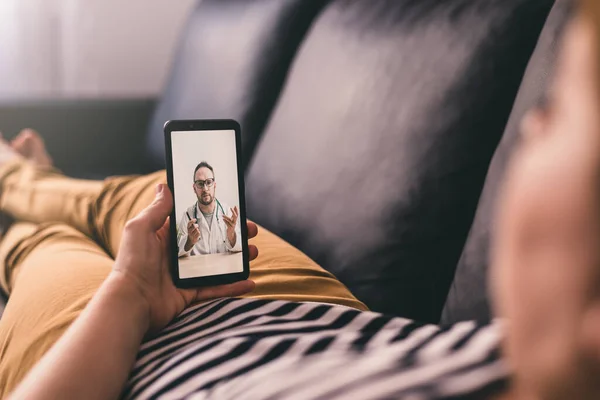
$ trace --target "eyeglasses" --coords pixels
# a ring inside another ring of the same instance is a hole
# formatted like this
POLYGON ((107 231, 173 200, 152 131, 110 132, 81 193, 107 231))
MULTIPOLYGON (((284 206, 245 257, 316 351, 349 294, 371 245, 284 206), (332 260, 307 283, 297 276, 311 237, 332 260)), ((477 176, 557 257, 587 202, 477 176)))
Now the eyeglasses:
POLYGON ((215 180, 213 179, 215 178, 209 178, 209 179, 202 181, 204 180, 198 180, 194 181, 194 184, 197 189, 201 189, 204 187, 209 188, 213 186, 215 180))

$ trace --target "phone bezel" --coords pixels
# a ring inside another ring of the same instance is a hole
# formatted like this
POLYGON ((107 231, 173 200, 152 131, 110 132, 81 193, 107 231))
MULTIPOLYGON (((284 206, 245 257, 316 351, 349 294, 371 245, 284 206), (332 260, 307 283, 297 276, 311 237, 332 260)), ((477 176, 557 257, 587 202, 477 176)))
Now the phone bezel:
POLYGON ((167 181, 174 199, 176 195, 174 186, 173 171, 172 138, 174 132, 210 130, 235 130, 236 157, 238 180, 239 209, 240 213, 239 218, 242 244, 243 272, 192 278, 180 278, 178 264, 177 225, 177 219, 174 206, 171 213, 170 222, 170 274, 176 287, 182 288, 205 287, 231 283, 247 279, 249 275, 249 261, 248 238, 246 219, 246 210, 244 177, 242 169, 241 134, 241 128, 238 122, 234 120, 171 120, 166 122, 164 126, 167 181))

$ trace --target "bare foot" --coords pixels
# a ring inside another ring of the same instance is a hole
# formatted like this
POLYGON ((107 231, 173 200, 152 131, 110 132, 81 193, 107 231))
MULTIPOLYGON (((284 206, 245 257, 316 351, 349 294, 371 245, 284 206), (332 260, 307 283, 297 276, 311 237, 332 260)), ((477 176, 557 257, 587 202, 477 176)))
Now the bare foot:
POLYGON ((41 136, 34 129, 24 129, 18 134, 16 138, 12 140, 11 145, 20 155, 40 166, 49 167, 53 165, 52 159, 46 150, 44 142, 41 136))

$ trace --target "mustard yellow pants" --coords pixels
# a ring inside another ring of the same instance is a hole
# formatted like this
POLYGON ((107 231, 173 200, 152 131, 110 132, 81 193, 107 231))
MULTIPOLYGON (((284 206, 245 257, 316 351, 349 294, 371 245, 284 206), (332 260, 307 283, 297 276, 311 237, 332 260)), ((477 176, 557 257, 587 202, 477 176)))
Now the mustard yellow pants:
MULTIPOLYGON (((116 177, 101 181, 76 180, 64 176, 54 170, 42 169, 22 160, 16 160, 0 167, 0 209, 16 220, 0 240, 0 285, 10 296, 4 314, 0 320, 0 393, 3 397, 12 391, 30 369, 56 341, 77 317, 110 271, 118 251, 124 224, 153 200, 156 184, 166 180, 164 171, 145 176, 116 177)), ((259 256, 250 266, 250 278, 256 282, 256 290, 248 297, 299 301, 312 301, 338 304, 366 310, 365 306, 354 297, 344 285, 298 250, 263 228, 259 228, 259 235, 250 242, 259 247, 259 256)))

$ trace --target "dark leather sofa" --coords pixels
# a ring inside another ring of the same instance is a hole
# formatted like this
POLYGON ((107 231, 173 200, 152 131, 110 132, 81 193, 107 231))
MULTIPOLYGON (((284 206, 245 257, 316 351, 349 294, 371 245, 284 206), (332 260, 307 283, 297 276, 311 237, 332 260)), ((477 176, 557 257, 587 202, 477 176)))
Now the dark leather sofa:
POLYGON ((242 124, 244 162, 249 217, 295 245, 344 282, 354 294, 374 310, 430 322, 450 323, 466 319, 490 319, 486 280, 493 209, 506 163, 518 140, 518 124, 526 110, 543 101, 556 52, 556 44, 569 13, 568 0, 203 0, 198 3, 181 38, 168 83, 160 99, 108 101, 49 101, 0 103, 0 129, 8 136, 27 126, 41 130, 59 168, 71 176, 98 178, 109 175, 150 172, 164 167, 162 124, 169 118, 235 118, 242 124))

